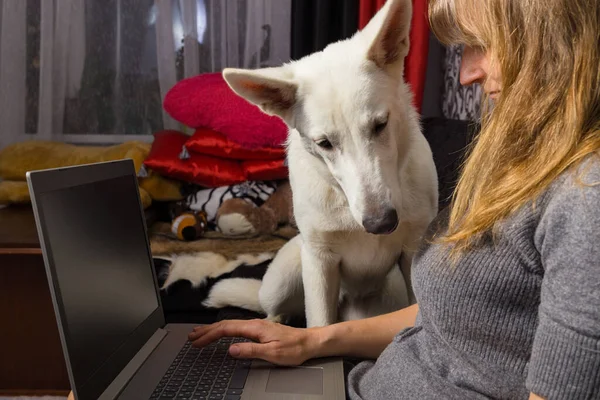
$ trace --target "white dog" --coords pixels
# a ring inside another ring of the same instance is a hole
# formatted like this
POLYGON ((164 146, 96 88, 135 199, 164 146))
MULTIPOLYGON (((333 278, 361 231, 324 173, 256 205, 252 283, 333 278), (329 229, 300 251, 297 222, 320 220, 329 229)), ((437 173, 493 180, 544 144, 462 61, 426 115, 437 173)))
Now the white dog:
MULTIPOLYGON (((410 304, 406 280, 410 280, 410 266, 415 248, 437 211, 437 178, 430 148, 421 132, 409 89, 403 79, 404 61, 409 49, 409 31, 412 13, 412 0, 390 0, 365 28, 349 39, 332 44, 322 51, 281 67, 256 70, 225 69, 224 78, 235 92, 267 113, 281 117, 290 128, 287 146, 294 213, 301 234, 284 246, 270 265, 259 292, 260 306, 271 318, 305 312, 308 327, 328 325, 343 320, 362 318, 393 311, 410 304)), ((223 297, 241 296, 244 290, 239 281, 223 281, 220 287, 223 297)), ((248 304, 248 293, 243 293, 244 301, 248 304)), ((216 286, 210 296, 217 296, 216 286)))

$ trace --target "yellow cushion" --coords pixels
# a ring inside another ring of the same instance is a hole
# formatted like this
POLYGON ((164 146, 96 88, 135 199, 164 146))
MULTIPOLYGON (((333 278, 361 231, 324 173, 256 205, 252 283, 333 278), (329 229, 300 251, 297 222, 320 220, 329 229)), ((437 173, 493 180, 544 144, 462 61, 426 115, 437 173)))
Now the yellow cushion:
MULTIPOLYGON (((31 202, 27 184, 25 181, 0 181, 0 204, 4 205, 13 204, 26 204, 31 202)), ((144 189, 140 188, 140 195, 142 204, 144 209, 148 208, 152 203, 152 199, 148 193, 144 189)))
POLYGON ((152 203, 152 199, 150 195, 144 189, 140 188, 139 187, 140 196, 143 209, 147 209, 152 203))
POLYGON ((181 182, 166 178, 150 170, 149 169, 147 177, 141 178, 138 179, 140 187, 147 191, 152 199, 158 201, 177 201, 183 199, 184 197, 181 192, 181 182))
POLYGON ((27 183, 23 181, 0 181, 0 204, 4 205, 13 204, 23 204, 30 203, 30 198, 27 183))
POLYGON ((0 178, 16 181, 24 181, 27 171, 46 169, 100 162, 132 158, 137 172, 140 170, 143 162, 148 156, 151 144, 133 141, 109 147, 101 146, 77 146, 58 142, 38 141, 28 141, 11 145, 0 151, 0 178))

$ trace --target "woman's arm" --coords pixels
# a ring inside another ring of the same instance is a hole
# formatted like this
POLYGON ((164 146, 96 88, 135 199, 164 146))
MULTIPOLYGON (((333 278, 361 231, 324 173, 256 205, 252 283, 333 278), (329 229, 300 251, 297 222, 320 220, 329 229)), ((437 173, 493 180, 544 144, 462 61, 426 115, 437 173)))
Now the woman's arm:
POLYGON ((360 358, 376 359, 389 344, 397 333, 402 329, 413 326, 418 312, 418 304, 403 309, 392 313, 366 319, 350 321, 336 324, 321 328, 316 328, 317 348, 317 357, 332 356, 348 356, 360 358))
POLYGON ((294 328, 262 320, 244 321, 236 320, 222 321, 212 325, 196 327, 189 337, 195 347, 202 347, 223 337, 244 337, 255 341, 255 343, 240 343, 232 345, 229 350, 232 356, 238 358, 257 358, 281 365, 298 365, 311 358, 334 356, 347 356, 376 359, 400 330, 414 325, 418 309, 417 305, 412 306, 392 313, 367 319, 344 322, 324 327, 305 329, 294 328))
POLYGON ((600 164, 597 158, 591 158, 580 167, 580 172, 574 171, 559 185, 549 192, 545 207, 540 215, 534 238, 543 266, 543 273, 536 328, 527 369, 526 388, 541 398, 558 399, 580 399, 593 397, 592 393, 600 393, 600 382, 598 375, 600 360, 600 245, 600 214, 598 210, 600 199, 600 164))

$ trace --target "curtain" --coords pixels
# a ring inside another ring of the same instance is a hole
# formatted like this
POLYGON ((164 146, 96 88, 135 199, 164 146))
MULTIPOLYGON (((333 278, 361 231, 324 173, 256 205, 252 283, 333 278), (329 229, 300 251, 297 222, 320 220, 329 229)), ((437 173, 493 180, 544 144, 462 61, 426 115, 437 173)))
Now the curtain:
POLYGON ((247 68, 254 68, 274 66, 290 61, 290 53, 291 0, 207 0, 206 5, 208 20, 208 28, 204 39, 201 43, 207 56, 201 58, 201 70, 208 71, 215 71, 231 66, 247 68))
POLYGON ((25 122, 25 54, 26 50, 25 41, 11 40, 12 37, 21 37, 25 36, 26 3, 19 0, 0 0, 0 47, 0 132, 2 132, 0 143, 14 140, 16 133, 24 130, 25 122))
POLYGON ((116 142, 149 134, 164 128, 183 128, 162 111, 162 98, 178 80, 201 73, 219 71, 226 67, 241 67, 250 68, 279 65, 290 60, 291 0, 0 0, 0 146, 29 138, 86 142, 116 142))
POLYGON ((386 0, 361 0, 359 7, 359 23, 360 29, 364 28, 380 8, 385 4, 386 0))
POLYGON ((352 36, 358 29, 358 14, 359 0, 292 0, 292 28, 291 51, 292 59, 297 60, 314 52, 321 51, 329 44, 352 36))
MULTIPOLYGON (((427 0, 413 0, 413 17, 410 35, 410 49, 405 66, 405 79, 410 85, 413 92, 415 105, 420 113, 422 107, 425 84, 425 79, 427 71, 429 42, 429 32, 427 12, 427 0)), ((386 0, 360 0, 360 4, 359 25, 360 29, 364 28, 375 13, 382 7, 386 0)))
MULTIPOLYGON (((290 60, 290 43, 289 39, 291 19, 291 0, 175 0, 171 7, 162 0, 155 0, 159 8, 157 23, 157 32, 160 84, 162 99, 177 80, 202 73, 220 71, 227 67, 254 68, 267 67, 279 65, 290 60), (170 32, 174 32, 174 39, 170 32), (176 52, 176 57, 171 56, 176 52)), ((165 113, 163 117, 166 128, 177 124, 165 113)))

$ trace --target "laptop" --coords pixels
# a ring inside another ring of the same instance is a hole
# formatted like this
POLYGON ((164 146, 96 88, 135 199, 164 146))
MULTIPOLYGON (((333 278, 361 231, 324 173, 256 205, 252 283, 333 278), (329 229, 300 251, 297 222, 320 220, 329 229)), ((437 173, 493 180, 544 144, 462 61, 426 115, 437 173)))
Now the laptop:
POLYGON ((116 161, 48 170, 29 172, 27 178, 64 354, 72 390, 77 400, 116 399, 276 400, 336 400, 345 398, 343 364, 340 358, 312 360, 299 367, 285 368, 257 360, 249 361, 236 360, 227 355, 230 343, 246 340, 239 338, 225 338, 202 349, 193 348, 186 337, 194 326, 189 324, 165 324, 157 280, 148 241, 145 219, 140 200, 137 179, 132 159, 116 161))

